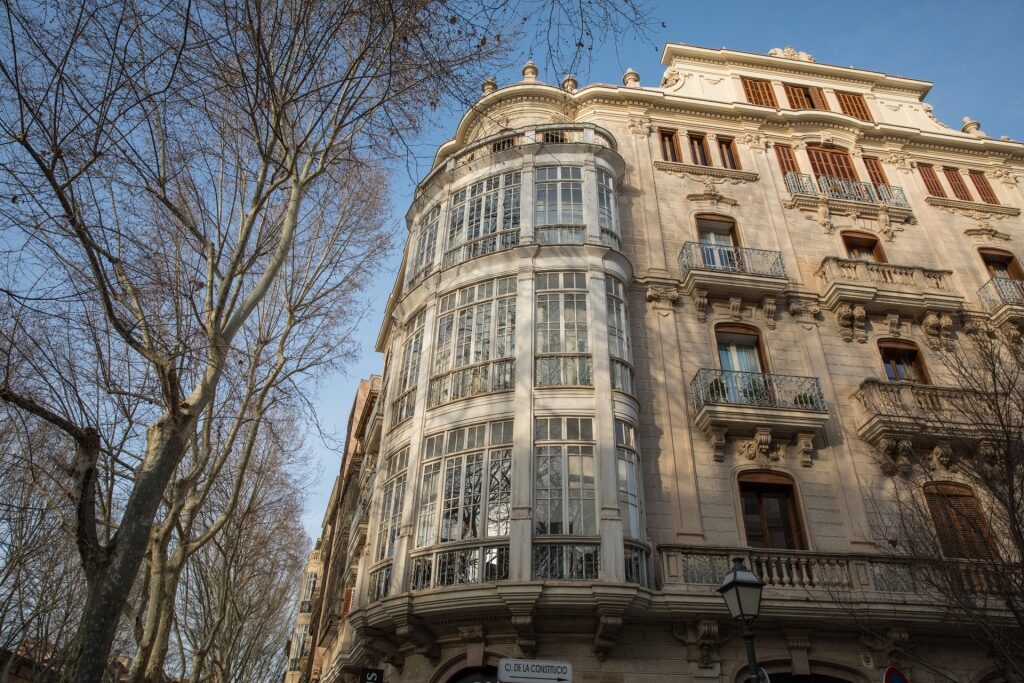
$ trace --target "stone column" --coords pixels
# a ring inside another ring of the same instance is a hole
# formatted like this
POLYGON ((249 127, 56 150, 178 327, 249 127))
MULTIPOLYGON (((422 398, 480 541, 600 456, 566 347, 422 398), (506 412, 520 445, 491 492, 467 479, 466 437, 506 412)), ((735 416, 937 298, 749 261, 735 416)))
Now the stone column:
POLYGON ((517 408, 513 429, 511 510, 510 531, 510 580, 514 582, 529 581, 532 574, 532 533, 533 529, 532 510, 533 418, 534 362, 534 277, 531 255, 530 260, 524 259, 518 271, 516 313, 516 376, 514 404, 517 408))
MULTIPOLYGON (((628 194, 632 197, 630 222, 636 225, 634 236, 638 237, 642 235, 646 238, 645 243, 637 240, 638 251, 643 259, 644 276, 668 277, 668 260, 665 250, 653 163, 654 159, 651 150, 651 121, 645 117, 634 116, 630 121, 630 129, 635 150, 636 168, 627 168, 629 183, 633 185, 628 194)), ((626 178, 619 190, 625 190, 626 178)), ((624 196, 626 192, 620 192, 619 197, 624 196)), ((621 233, 626 232, 624 225, 621 233)))
POLYGON ((584 160, 582 173, 583 183, 583 215, 586 226, 586 243, 601 244, 601 237, 599 223, 599 213, 597 189, 597 172, 596 161, 591 154, 584 160))
POLYGON ((530 244, 534 242, 534 207, 535 187, 534 159, 532 156, 524 160, 521 173, 520 206, 520 244, 530 244))

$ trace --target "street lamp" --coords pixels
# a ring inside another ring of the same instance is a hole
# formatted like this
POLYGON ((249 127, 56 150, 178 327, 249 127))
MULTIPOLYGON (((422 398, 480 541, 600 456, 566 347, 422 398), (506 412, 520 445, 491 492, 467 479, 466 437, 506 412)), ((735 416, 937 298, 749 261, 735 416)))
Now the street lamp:
POLYGON ((764 582, 744 565, 743 558, 733 558, 733 567, 726 575, 718 591, 722 596, 733 619, 743 621, 744 625, 742 634, 746 645, 750 683, 758 683, 760 679, 760 672, 756 662, 754 643, 753 621, 758 615, 764 582))

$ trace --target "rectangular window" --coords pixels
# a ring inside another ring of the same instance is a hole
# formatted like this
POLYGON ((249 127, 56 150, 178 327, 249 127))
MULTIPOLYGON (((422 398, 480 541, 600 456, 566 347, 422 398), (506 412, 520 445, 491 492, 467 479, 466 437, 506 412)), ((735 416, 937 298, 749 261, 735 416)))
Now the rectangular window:
POLYGON ((740 166, 734 140, 729 138, 718 137, 718 145, 723 167, 728 169, 739 170, 740 166))
POLYGON ((613 178, 603 170, 598 169, 596 173, 597 179, 598 207, 598 221, 602 239, 605 244, 615 248, 619 248, 619 230, 616 207, 613 178))
POLYGON ((880 353, 887 377, 889 382, 910 381, 928 383, 923 371, 918 352, 912 345, 891 342, 880 346, 880 353))
POLYGON ((958 168, 944 167, 943 171, 955 197, 963 201, 974 201, 958 168))
POLYGON ((446 249, 442 266, 448 268, 473 258, 516 246, 519 240, 521 184, 521 173, 517 171, 488 177, 452 195, 446 249))
POLYGON ((877 158, 865 156, 863 159, 868 172, 870 180, 874 185, 879 186, 888 184, 881 162, 877 158))
POLYGON ((836 96, 842 113, 866 122, 874 122, 870 114, 863 95, 857 93, 841 92, 836 92, 836 96))
POLYGON ((617 457, 618 500, 623 524, 623 532, 626 537, 637 539, 642 538, 642 509, 639 459, 637 453, 635 427, 623 421, 617 419, 615 426, 617 457))
POLYGON ((380 561, 389 558, 394 555, 396 541, 400 530, 406 476, 404 472, 386 482, 382 490, 382 504, 377 539, 376 560, 380 561))
POLYGON ((535 225, 541 226, 552 225, 583 225, 583 205, 582 168, 575 166, 547 166, 536 168, 535 195, 535 225))
POLYGON ((982 202, 994 205, 999 205, 999 202, 988 180, 982 171, 972 170, 969 175, 977 191, 982 202))
POLYGON ((774 146, 781 171, 784 177, 788 173, 801 173, 792 147, 788 145, 776 144, 774 146))
POLYGON ((940 482, 925 484, 925 497, 936 531, 942 555, 949 558, 972 560, 992 560, 998 558, 993 546, 988 524, 975 496, 970 488, 961 484, 940 482))
POLYGON ((394 426, 412 417, 415 407, 416 387, 419 380, 418 376, 423 346, 423 337, 426 309, 424 308, 410 320, 406 326, 407 330, 407 341, 403 348, 401 364, 395 386, 397 397, 392 403, 391 416, 391 425, 394 426))
POLYGON ((687 137, 689 144, 691 156, 691 160, 694 165, 706 166, 710 165, 705 135, 697 133, 688 133, 687 137))
POLYGON ((681 161, 681 156, 679 150, 678 140, 676 132, 671 130, 659 130, 659 136, 661 147, 662 156, 663 160, 677 163, 681 161))
POLYGON ((610 362, 611 385, 613 389, 622 391, 635 396, 633 372, 631 361, 629 326, 624 284, 619 280, 609 274, 606 278, 606 295, 608 322, 608 338, 610 362))
POLYGON ((516 277, 505 277, 468 286, 441 298, 427 406, 432 407, 458 399, 513 388, 514 379, 515 328, 516 304, 516 277))
POLYGON ((936 174, 933 166, 928 164, 918 164, 918 168, 919 172, 928 192, 931 196, 943 198, 947 196, 936 174))
POLYGON ((562 385, 592 385, 591 360, 589 354, 587 302, 588 298, 586 274, 581 272, 555 272, 536 274, 535 344, 537 352, 535 381, 537 386, 562 385))
POLYGON ((783 84, 791 109, 799 110, 803 110, 807 109, 828 111, 829 109, 822 88, 797 85, 783 84))
POLYGON ((591 418, 536 418, 535 424, 534 522, 536 534, 596 535, 597 529, 594 465, 593 427, 591 418))
POLYGON ((740 488, 744 526, 748 545, 755 548, 794 549, 802 549, 804 545, 796 512, 792 487, 788 485, 745 481, 741 481, 740 488))
POLYGON ((777 108, 778 106, 773 89, 772 84, 766 80, 747 78, 742 78, 742 85, 748 102, 755 105, 765 106, 777 108))
POLYGON ((409 282, 411 287, 426 277, 433 271, 440 214, 440 206, 435 206, 427 215, 426 219, 422 221, 416 243, 414 254, 414 260, 410 272, 409 282))

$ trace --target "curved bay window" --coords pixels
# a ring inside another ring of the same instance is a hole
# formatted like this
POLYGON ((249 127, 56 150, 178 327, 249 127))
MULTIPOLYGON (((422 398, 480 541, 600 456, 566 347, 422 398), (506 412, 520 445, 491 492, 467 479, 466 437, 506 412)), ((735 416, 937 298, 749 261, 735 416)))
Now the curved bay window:
POLYGON ((920 352, 915 344, 900 340, 883 340, 878 343, 881 358, 888 382, 909 381, 925 384, 929 383, 928 378, 920 352))
POLYGON ((486 178, 453 194, 449 211, 447 242, 443 263, 445 269, 475 257, 516 246, 519 242, 521 183, 521 172, 515 171, 486 178))
POLYGON ((616 249, 620 249, 620 235, 614 188, 614 181, 611 175, 599 168, 596 173, 597 181, 598 215, 598 221, 602 243, 616 249))
POLYGON ((539 387, 548 386, 592 386, 592 359, 589 353, 587 300, 587 275, 583 272, 536 273, 535 345, 536 350, 535 385, 539 387))
POLYGON ((584 223, 582 167, 576 166, 542 166, 535 169, 535 201, 534 212, 536 241, 541 244, 583 244, 586 237, 586 227, 584 223))
POLYGON ((643 512, 640 462, 636 442, 636 431, 634 426, 622 420, 616 420, 615 427, 616 452, 617 458, 618 499, 623 525, 623 533, 627 538, 641 539, 643 534, 643 512))
POLYGON ((756 548, 789 549, 806 549, 806 544, 798 512, 792 480, 783 475, 769 472, 747 472, 739 475, 739 484, 743 521, 747 545, 756 548))
POLYGON ((508 538, 511 506, 512 419, 463 427, 428 436, 424 443, 424 458, 416 517, 416 548, 435 545, 458 544, 458 548, 419 555, 412 560, 412 589, 508 579, 509 543, 494 540, 508 538))
POLYGON ((924 485, 925 497, 943 557, 959 559, 992 559, 996 556, 989 527, 972 489, 968 486, 952 482, 930 482, 924 485))
POLYGON ((410 287, 414 286, 432 273, 436 247, 440 214, 440 206, 434 206, 425 217, 419 221, 420 227, 412 259, 408 281, 410 287))
POLYGON ((465 287, 441 297, 433 362, 428 393, 428 407, 434 407, 458 399, 513 389, 515 380, 516 277, 500 278, 465 287))

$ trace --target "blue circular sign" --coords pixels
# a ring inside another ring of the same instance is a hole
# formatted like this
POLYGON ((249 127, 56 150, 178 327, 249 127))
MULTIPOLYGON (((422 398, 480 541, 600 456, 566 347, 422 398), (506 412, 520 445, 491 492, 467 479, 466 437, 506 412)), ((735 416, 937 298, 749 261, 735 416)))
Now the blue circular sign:
POLYGON ((909 683, 908 677, 898 668, 891 666, 885 670, 883 677, 883 683, 909 683))

